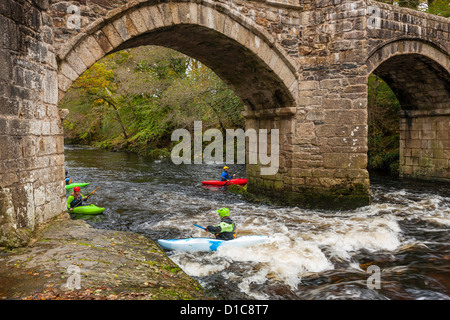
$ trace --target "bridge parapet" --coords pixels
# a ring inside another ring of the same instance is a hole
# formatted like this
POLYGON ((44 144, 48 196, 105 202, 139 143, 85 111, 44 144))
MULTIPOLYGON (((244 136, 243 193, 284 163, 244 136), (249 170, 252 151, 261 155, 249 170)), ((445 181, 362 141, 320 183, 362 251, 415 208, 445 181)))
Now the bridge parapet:
POLYGON ((387 42, 392 42, 405 39, 422 41, 430 43, 448 53, 450 49, 450 19, 407 8, 404 8, 375 1, 367 0, 368 10, 368 51, 369 55, 378 49, 379 47, 387 42))

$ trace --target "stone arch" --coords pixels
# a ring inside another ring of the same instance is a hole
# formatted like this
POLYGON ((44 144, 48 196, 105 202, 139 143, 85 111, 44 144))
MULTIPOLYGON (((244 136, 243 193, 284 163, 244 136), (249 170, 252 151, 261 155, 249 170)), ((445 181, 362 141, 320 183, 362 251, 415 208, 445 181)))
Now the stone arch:
POLYGON ((400 149, 399 160, 401 176, 437 180, 450 181, 450 111, 449 107, 450 95, 450 54, 439 47, 431 43, 415 39, 407 39, 389 42, 373 51, 367 62, 369 76, 372 72, 383 79, 390 87, 396 95, 402 108, 400 116, 400 149))
POLYGON ((378 47, 370 54, 367 61, 368 75, 373 73, 379 76, 389 85, 396 95, 401 105, 403 110, 425 110, 430 108, 443 108, 448 107, 448 101, 450 101, 450 55, 439 47, 431 43, 416 39, 402 39, 393 41, 378 47))
POLYGON ((186 54, 201 61, 216 72, 232 88, 243 101, 248 111, 289 107, 295 107, 298 93, 298 68, 295 63, 266 31, 260 28, 251 20, 238 12, 220 4, 205 1, 201 3, 183 2, 136 4, 119 8, 91 25, 58 51, 59 79, 59 100, 82 73, 100 59, 110 53, 124 49, 147 44, 166 46, 186 54))

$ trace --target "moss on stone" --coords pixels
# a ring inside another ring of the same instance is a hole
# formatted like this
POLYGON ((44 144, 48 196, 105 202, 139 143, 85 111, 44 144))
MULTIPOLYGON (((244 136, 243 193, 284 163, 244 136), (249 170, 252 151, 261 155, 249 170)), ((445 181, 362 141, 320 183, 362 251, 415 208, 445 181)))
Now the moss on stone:
POLYGON ((46 228, 42 228, 32 246, 10 250, 4 249, 0 252, 0 279, 8 279, 18 284, 21 290, 0 284, 0 296, 9 299, 106 299, 110 300, 123 299, 211 299, 207 291, 194 279, 188 276, 179 266, 175 264, 155 242, 141 235, 128 232, 95 229, 82 220, 73 220, 66 214, 46 228), (68 278, 71 274, 67 266, 74 265, 80 267, 80 289, 72 290, 67 289, 68 278))
POLYGON ((247 185, 246 185, 243 187, 239 185, 229 185, 228 187, 228 191, 229 191, 236 194, 242 194, 246 192, 247 192, 247 185))
POLYGON ((11 248, 23 247, 28 245, 29 242, 32 235, 32 231, 30 229, 26 228, 21 228, 17 229, 11 228, 8 233, 3 233, 1 229, 0 230, 0 246, 11 248))

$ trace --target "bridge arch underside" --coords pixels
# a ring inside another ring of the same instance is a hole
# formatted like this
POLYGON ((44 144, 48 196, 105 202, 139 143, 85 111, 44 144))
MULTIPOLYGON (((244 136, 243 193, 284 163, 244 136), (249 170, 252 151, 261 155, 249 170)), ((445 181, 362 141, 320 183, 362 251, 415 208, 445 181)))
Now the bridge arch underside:
MULTIPOLYGON (((416 43, 413 48, 422 48, 422 50, 415 50, 409 53, 398 53, 383 59, 373 71, 373 73, 383 79, 390 87, 395 94, 402 109, 400 113, 400 176, 434 180, 450 181, 450 71, 450 59, 448 55, 426 44, 416 43)), ((384 55, 379 53, 378 58, 384 55)))
POLYGON ((126 41, 112 51, 113 52, 145 45, 156 45, 170 48, 185 54, 200 61, 211 69, 228 85, 233 89, 249 110, 256 110, 291 107, 295 106, 295 101, 288 89, 280 78, 253 52, 231 39, 211 29, 196 25, 186 24, 188 25, 177 25, 152 31, 126 41))

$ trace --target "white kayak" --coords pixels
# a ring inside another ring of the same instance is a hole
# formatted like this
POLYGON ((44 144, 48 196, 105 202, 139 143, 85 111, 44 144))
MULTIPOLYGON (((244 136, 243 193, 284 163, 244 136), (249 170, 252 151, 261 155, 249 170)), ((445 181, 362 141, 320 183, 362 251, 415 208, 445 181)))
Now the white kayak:
POLYGON ((246 247, 261 244, 268 242, 270 238, 268 236, 256 235, 247 235, 249 236, 244 236, 231 240, 221 240, 209 238, 198 238, 176 239, 159 239, 158 243, 163 249, 172 250, 192 252, 207 251, 216 251, 220 247, 246 247))

